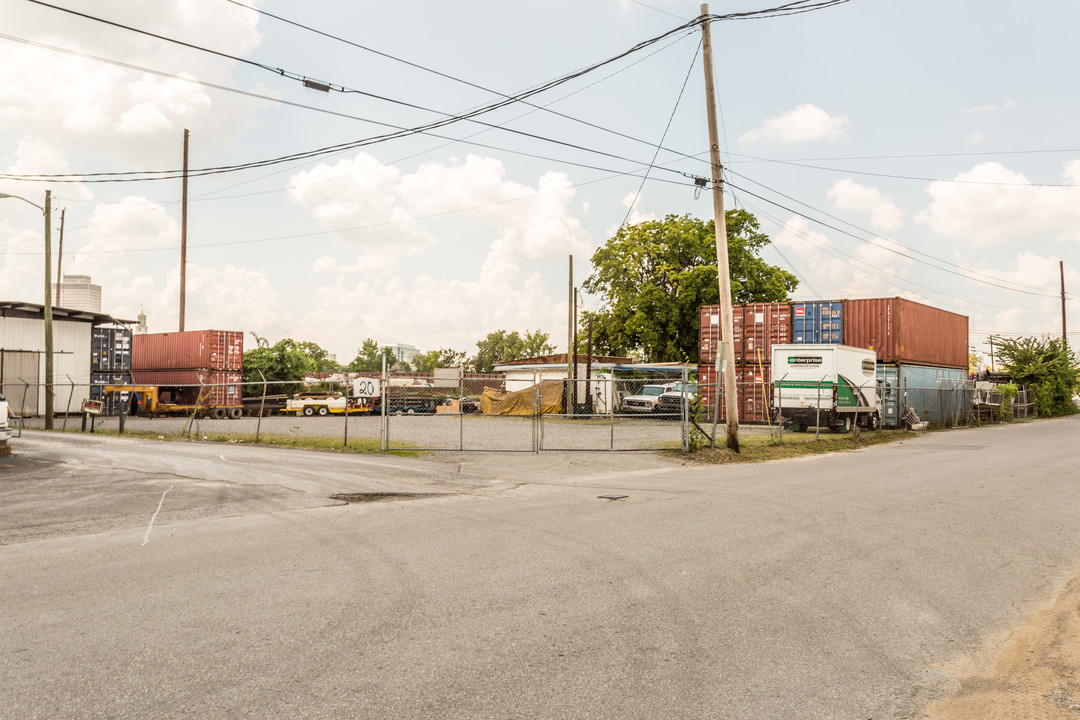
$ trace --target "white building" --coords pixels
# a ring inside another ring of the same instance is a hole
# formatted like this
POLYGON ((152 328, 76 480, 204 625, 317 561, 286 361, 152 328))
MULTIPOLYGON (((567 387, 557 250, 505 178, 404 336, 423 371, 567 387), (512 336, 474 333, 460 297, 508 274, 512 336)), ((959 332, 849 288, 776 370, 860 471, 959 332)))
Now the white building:
POLYGON ((87 311, 97 313, 101 313, 101 305, 102 289, 100 285, 92 284, 90 276, 82 275, 65 275, 60 283, 53 283, 53 298, 58 298, 56 305, 61 308, 87 311))
MULTIPOLYGON (((25 416, 39 415, 45 408, 45 341, 43 304, 0 301, 0 391, 8 401, 13 413, 25 416)), ((98 312, 80 311, 67 308, 53 308, 53 378, 54 408, 56 413, 78 412, 84 399, 88 399, 91 376, 91 335, 93 326, 116 322, 109 316, 98 312)))

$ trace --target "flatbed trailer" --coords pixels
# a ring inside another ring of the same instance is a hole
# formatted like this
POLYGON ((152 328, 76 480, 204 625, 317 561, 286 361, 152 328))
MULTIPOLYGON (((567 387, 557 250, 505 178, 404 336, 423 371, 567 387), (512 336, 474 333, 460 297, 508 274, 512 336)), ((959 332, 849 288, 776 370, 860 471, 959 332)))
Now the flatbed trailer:
POLYGON ((140 385, 105 385, 102 390, 104 398, 114 393, 129 393, 132 413, 125 413, 143 417, 193 416, 214 419, 238 419, 244 415, 243 403, 227 404, 211 404, 201 397, 197 403, 175 403, 161 400, 161 390, 158 386, 140 385))

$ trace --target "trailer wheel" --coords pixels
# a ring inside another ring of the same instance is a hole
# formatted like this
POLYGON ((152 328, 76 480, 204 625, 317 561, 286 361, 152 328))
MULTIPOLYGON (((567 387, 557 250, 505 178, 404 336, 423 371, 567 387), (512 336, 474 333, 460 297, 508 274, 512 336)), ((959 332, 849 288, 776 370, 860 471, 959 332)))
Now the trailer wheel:
POLYGON ((329 414, 329 409, 325 406, 320 406, 317 411, 319 416, 325 416, 329 414))
POLYGON ((243 408, 237 407, 233 407, 228 410, 228 415, 229 419, 240 419, 244 414, 243 408))
POLYGON ((311 406, 304 406, 302 413, 303 415, 309 417, 314 415, 314 408, 311 406))
POLYGON ((212 419, 218 420, 219 419, 224 419, 226 415, 226 411, 224 408, 216 407, 209 410, 208 416, 212 419))

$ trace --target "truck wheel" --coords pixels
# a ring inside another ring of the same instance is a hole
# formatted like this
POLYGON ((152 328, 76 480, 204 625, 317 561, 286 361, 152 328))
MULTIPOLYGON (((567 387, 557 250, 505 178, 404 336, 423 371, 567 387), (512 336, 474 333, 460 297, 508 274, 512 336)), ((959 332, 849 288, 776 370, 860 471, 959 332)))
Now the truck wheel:
POLYGON ((318 415, 321 416, 325 416, 329 414, 329 409, 325 406, 320 406, 318 409, 318 415))
POLYGON ((808 431, 808 425, 798 423, 791 426, 791 429, 796 432, 802 432, 804 433, 808 431))
POLYGON ((210 418, 216 420, 225 418, 226 412, 225 408, 216 407, 211 409, 208 414, 210 418))
POLYGON ((229 419, 240 419, 243 415, 243 409, 238 407, 228 409, 228 415, 229 419))
POLYGON ((309 417, 314 415, 314 408, 311 406, 305 406, 302 411, 302 414, 309 417))
POLYGON ((834 432, 842 433, 846 433, 850 432, 852 425, 852 420, 850 416, 845 416, 839 424, 836 425, 832 428, 834 432))
POLYGON ((873 431, 879 430, 881 427, 881 423, 880 416, 877 412, 871 414, 869 425, 869 429, 873 431))

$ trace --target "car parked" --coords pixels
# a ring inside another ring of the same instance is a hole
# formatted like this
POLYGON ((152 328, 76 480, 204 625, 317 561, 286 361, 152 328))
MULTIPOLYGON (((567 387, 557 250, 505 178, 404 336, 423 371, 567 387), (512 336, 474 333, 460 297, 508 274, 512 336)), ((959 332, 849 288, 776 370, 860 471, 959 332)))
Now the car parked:
POLYGON ((4 396, 0 393, 0 443, 4 443, 11 438, 13 432, 11 429, 9 419, 11 415, 9 406, 4 396))
POLYGON ((657 411, 660 397, 676 383, 667 383, 665 384, 645 384, 639 393, 624 397, 622 403, 622 412, 627 413, 653 413, 657 411))
POLYGON ((681 407, 685 397, 692 412, 697 402, 697 383, 686 383, 684 388, 683 382, 677 382, 659 397, 657 404, 656 412, 668 416, 681 417, 682 412, 681 407))

